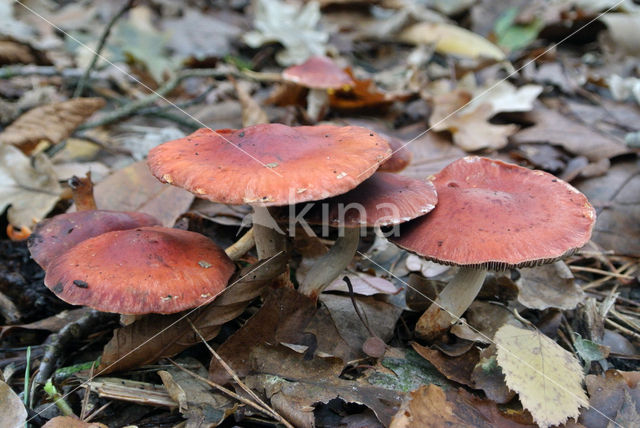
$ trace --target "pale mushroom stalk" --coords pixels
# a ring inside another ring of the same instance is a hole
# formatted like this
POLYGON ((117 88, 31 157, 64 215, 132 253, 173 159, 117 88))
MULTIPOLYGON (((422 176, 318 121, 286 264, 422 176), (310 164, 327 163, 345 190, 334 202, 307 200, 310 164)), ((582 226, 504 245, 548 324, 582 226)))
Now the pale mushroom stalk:
POLYGON ((488 271, 482 267, 471 267, 463 266, 453 278, 440 293, 434 302, 420 319, 418 324, 425 328, 436 329, 438 331, 432 330, 434 336, 441 334, 460 318, 473 302, 481 289, 488 271))
POLYGON ((316 299, 323 289, 339 276, 349 264, 353 258, 358 247, 360 235, 360 228, 348 228, 343 228, 344 232, 335 242, 330 251, 319 259, 308 272, 298 290, 300 293, 316 299))
POLYGON ((278 226, 270 212, 268 207, 262 206, 254 205, 253 222, 253 234, 257 253, 259 260, 267 259, 287 249, 287 237, 276 229, 278 226))
POLYGON ((318 89, 310 88, 307 97, 307 114, 310 120, 315 123, 321 119, 329 104, 329 92, 325 89, 318 89))

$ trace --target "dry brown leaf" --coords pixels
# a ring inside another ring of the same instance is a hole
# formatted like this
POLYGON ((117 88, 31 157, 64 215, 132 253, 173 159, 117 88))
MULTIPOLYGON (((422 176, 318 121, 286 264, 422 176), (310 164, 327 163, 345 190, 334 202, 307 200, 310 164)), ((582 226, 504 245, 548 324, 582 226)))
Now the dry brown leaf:
POLYGON ((524 268, 520 269, 521 279, 515 283, 519 287, 518 302, 528 308, 542 310, 549 308, 554 308, 566 310, 574 309, 578 304, 584 300, 585 294, 579 285, 574 282, 574 276, 566 264, 562 260, 557 262, 533 268, 524 268))
POLYGON ((634 159, 614 164, 604 177, 591 178, 580 183, 576 186, 586 195, 596 208, 597 212, 597 218, 593 233, 592 240, 605 250, 612 250, 617 254, 640 255, 640 161, 634 159))
POLYGON ((173 226, 177 218, 188 210, 195 196, 184 189, 160 183, 149 171, 145 161, 141 161, 121 169, 94 186, 94 193, 97 206, 101 209, 120 211, 136 211, 149 214, 159 219, 162 224, 169 227, 173 226))
POLYGON ((28 64, 35 63, 36 59, 29 47, 23 44, 8 40, 0 40, 0 65, 13 64, 28 64))
POLYGON ((595 162, 605 158, 610 158, 631 152, 625 145, 623 141, 601 133, 584 124, 580 123, 577 119, 572 119, 556 111, 543 107, 538 107, 533 111, 526 114, 526 119, 536 125, 522 130, 511 137, 510 141, 516 144, 535 143, 547 143, 561 146, 570 153, 587 157, 590 161, 595 162))
POLYGON ((85 422, 75 417, 69 416, 57 416, 46 423, 42 428, 108 428, 107 426, 101 423, 94 423, 85 422))
MULTIPOLYGON (((115 330, 113 337, 104 348, 98 372, 102 374, 134 368, 145 364, 154 362, 163 357, 172 356, 200 342, 200 338, 194 333, 183 313, 169 315, 150 314, 125 327, 115 330)), ((286 263, 285 253, 278 257, 261 262, 258 266, 250 266, 244 269, 239 277, 247 276, 233 285, 228 287, 213 303, 194 311, 187 317, 208 341, 216 336, 223 324, 235 318, 244 311, 248 303, 260 294, 267 283, 284 271, 286 263)))
POLYGON ((396 101, 404 101, 410 98, 410 94, 402 93, 387 93, 383 92, 377 87, 372 79, 356 79, 351 68, 344 70, 350 75, 355 83, 347 90, 339 90, 330 93, 330 105, 332 109, 347 111, 354 111, 364 109, 377 109, 379 114, 379 109, 386 107, 396 101))
POLYGON ((259 105, 251 96, 242 83, 232 79, 237 95, 242 107, 242 119, 243 127, 253 126, 253 125, 270 123, 267 115, 259 105))
POLYGON ((0 381, 0 414, 3 427, 12 428, 18 428, 24 426, 28 415, 24 405, 19 397, 8 384, 1 380, 0 381))
POLYGON ((32 227, 34 222, 40 221, 52 209, 59 199, 62 189, 53 170, 50 160, 43 154, 37 154, 32 160, 23 154, 20 150, 13 146, 0 144, 0 212, 2 212, 10 205, 7 215, 10 223, 19 228, 23 226, 32 227))
POLYGON ((75 98, 75 99, 34 108, 23 114, 4 130, 0 135, 0 143, 18 146, 24 153, 30 153, 40 141, 46 141, 52 144, 57 144, 69 136, 73 131, 96 111, 105 106, 105 100, 101 98, 75 98))
POLYGON ((539 331, 505 325, 498 330, 494 337, 497 348, 497 360, 505 375, 507 386, 518 394, 524 408, 530 411, 534 419, 540 426, 545 427, 566 422, 568 418, 573 418, 579 416, 579 408, 588 404, 582 385, 584 375, 582 367, 575 357, 539 331))
POLYGON ((474 386, 471 377, 474 368, 479 360, 480 352, 479 348, 475 347, 471 348, 468 352, 456 357, 451 357, 438 350, 425 347, 417 343, 413 342, 411 345, 416 352, 436 367, 438 371, 447 377, 448 379, 467 386, 474 386))
POLYGON ((488 399, 500 404, 506 403, 512 400, 516 394, 507 387, 504 374, 497 363, 496 356, 496 349, 495 345, 491 345, 480 353, 480 359, 474 369, 471 376, 474 389, 482 389, 488 399))
POLYGON ((609 370, 601 376, 597 375, 587 375, 585 381, 590 398, 589 402, 590 408, 583 410, 578 421, 588 428, 597 428, 607 426, 639 426, 622 422, 624 421, 619 418, 625 413, 625 406, 629 400, 633 404, 640 403, 640 389, 635 384, 633 387, 626 382, 622 372, 615 370, 609 370), (620 425, 611 424, 610 420, 616 420, 620 425))

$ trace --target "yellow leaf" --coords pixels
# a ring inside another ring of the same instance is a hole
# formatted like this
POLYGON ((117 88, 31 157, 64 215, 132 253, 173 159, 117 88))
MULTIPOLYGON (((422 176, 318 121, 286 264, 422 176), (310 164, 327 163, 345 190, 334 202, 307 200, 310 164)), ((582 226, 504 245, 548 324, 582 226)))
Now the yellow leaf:
POLYGON ((436 51, 443 54, 449 54, 472 58, 491 58, 499 61, 505 59, 505 55, 502 50, 481 36, 463 28, 448 24, 438 22, 438 23, 421 22, 411 26, 400 33, 398 37, 400 41, 416 45, 425 44, 435 45, 436 51))
POLYGON ((579 407, 589 405, 582 384, 584 374, 579 362, 567 351, 539 331, 515 327, 511 325, 504 325, 496 333, 494 339, 497 346, 497 361, 505 375, 505 379, 508 387, 518 393, 523 406, 531 413, 535 421, 542 427, 563 423, 569 418, 579 416, 579 407))

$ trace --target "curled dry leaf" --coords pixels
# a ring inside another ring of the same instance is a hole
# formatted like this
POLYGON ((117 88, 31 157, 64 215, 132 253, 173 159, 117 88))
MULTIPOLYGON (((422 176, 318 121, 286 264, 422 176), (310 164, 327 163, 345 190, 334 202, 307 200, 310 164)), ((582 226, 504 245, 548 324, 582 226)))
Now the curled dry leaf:
MULTIPOLYGON (((129 369, 154 362, 163 357, 170 357, 200 342, 200 338, 194 333, 184 313, 168 315, 150 314, 125 327, 115 330, 113 337, 104 348, 98 372, 102 374, 129 369)), ((231 282, 227 289, 210 304, 189 313, 188 318, 208 341, 218 334, 222 325, 240 315, 245 309, 249 302, 259 295, 268 283, 284 271, 287 262, 285 253, 246 268, 239 275, 240 281, 231 282)))
POLYGON ((53 170, 50 160, 43 154, 38 154, 33 158, 33 162, 18 149, 12 146, 0 144, 0 212, 2 212, 10 205, 8 212, 8 220, 14 226, 20 228, 24 226, 31 227, 36 222, 43 218, 52 209, 59 199, 62 189, 53 170))
POLYGON ((579 408, 588 404, 582 385, 584 375, 581 365, 571 354, 539 331, 505 325, 497 331, 494 338, 497 348, 497 360, 505 375, 507 386, 518 394, 524 408, 528 410, 539 425, 545 427, 562 423, 579 415, 579 408))
MULTIPOLYGON (((617 370, 608 370, 602 375, 590 375, 586 376, 585 383, 590 396, 589 404, 590 408, 584 410, 580 415, 579 422, 588 428, 597 428, 605 426, 623 426, 625 427, 638 426, 636 418, 636 424, 631 423, 628 417, 625 418, 629 402, 634 407, 640 403, 640 388, 635 384, 625 379, 625 373, 617 370), (611 420, 617 421, 620 425, 612 424, 611 420)), ((631 372, 637 376, 639 372, 631 372)))
POLYGON ((451 357, 436 349, 431 349, 414 342, 411 344, 414 350, 420 355, 427 360, 437 368, 439 372, 446 376, 448 379, 467 386, 474 386, 471 377, 472 373, 480 357, 480 350, 476 347, 472 347, 468 352, 456 357, 451 357))
POLYGON ((579 285, 574 282, 574 277, 571 271, 563 261, 557 261, 557 262, 533 268, 524 268, 520 269, 521 279, 515 283, 519 287, 518 302, 528 308, 542 310, 549 308, 554 308, 566 310, 574 309, 580 302, 584 301, 585 295, 579 285))
POLYGON ((103 98, 76 98, 75 99, 34 108, 19 117, 0 134, 0 143, 18 146, 24 153, 30 153, 40 141, 46 141, 52 144, 56 144, 68 137, 74 130, 96 111, 106 105, 103 98))
POLYGON ((425 44, 434 45, 437 52, 444 54, 449 54, 473 59, 486 58, 492 59, 500 61, 505 59, 505 55, 502 50, 481 36, 463 28, 453 25, 441 22, 420 22, 409 27, 403 31, 398 36, 398 40, 402 42, 418 45, 425 44))

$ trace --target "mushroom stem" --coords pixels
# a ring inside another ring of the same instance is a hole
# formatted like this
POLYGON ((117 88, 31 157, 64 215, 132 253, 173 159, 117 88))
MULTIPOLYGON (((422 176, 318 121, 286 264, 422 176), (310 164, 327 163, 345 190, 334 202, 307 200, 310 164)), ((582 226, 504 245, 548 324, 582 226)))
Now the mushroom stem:
POLYGON ((309 117, 309 119, 315 123, 321 119, 329 103, 329 95, 327 89, 310 89, 307 96, 307 114, 309 117))
POLYGON ((360 228, 355 227, 353 228, 344 228, 344 235, 338 238, 328 253, 324 255, 314 264, 305 277, 298 290, 302 294, 313 298, 317 298, 324 288, 339 276, 349 264, 354 256, 358 247, 360 234, 360 228))
POLYGON ((468 308, 477 296, 482 286, 488 270, 484 268, 465 267, 461 267, 457 274, 440 293, 433 304, 430 306, 420 318, 416 326, 416 335, 424 339, 433 339, 441 335, 449 328, 451 324, 457 321, 468 308))
POLYGON ((287 238, 277 224, 267 207, 254 205, 253 222, 253 232, 258 259, 261 260, 274 256, 287 249, 287 238))
POLYGON ((253 227, 243 235, 240 239, 230 246, 225 249, 226 254, 234 261, 239 259, 243 256, 255 245, 254 233, 254 229, 253 227))

